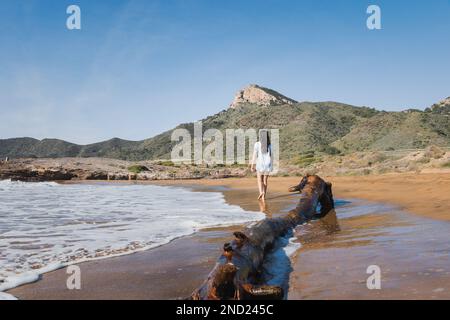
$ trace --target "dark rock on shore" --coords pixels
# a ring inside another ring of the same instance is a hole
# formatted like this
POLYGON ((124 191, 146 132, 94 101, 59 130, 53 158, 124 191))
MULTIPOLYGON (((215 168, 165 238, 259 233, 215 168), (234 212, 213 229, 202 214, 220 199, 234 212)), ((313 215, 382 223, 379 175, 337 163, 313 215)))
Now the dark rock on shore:
POLYGON ((73 173, 68 172, 64 170, 60 171, 46 170, 35 170, 37 171, 26 169, 19 169, 15 170, 14 169, 10 170, 0 171, 0 180, 9 179, 13 181, 33 182, 56 181, 70 180, 76 177, 73 173))
POLYGON ((213 168, 205 166, 176 165, 172 163, 163 165, 158 162, 147 162, 139 163, 140 166, 145 166, 147 170, 138 173, 128 170, 133 165, 137 165, 127 161, 103 158, 71 158, 49 159, 32 159, 16 159, 6 162, 0 160, 0 180, 10 179, 14 181, 36 182, 49 181, 86 180, 107 180, 118 181, 141 180, 147 181, 156 180, 214 179, 218 179, 232 177, 242 177, 246 176, 248 172, 246 167, 228 168, 213 168))

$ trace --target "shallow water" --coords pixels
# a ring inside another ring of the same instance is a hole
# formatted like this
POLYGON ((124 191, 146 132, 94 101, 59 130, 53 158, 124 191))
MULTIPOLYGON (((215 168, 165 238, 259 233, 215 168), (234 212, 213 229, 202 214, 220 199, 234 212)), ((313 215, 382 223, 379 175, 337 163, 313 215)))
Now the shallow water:
POLYGON ((131 253, 163 245, 176 238, 191 234, 201 228, 239 224, 262 219, 265 214, 245 211, 239 207, 227 204, 222 194, 218 192, 198 193, 182 188, 146 185, 79 184, 65 185, 53 183, 28 183, 5 181, 0 181, 0 291, 36 280, 38 275, 72 263, 131 253))
POLYGON ((298 227, 295 234, 302 246, 293 260, 293 271, 290 281, 289 299, 450 299, 450 223, 417 217, 390 205, 368 202, 354 199, 336 208, 335 213, 320 221, 314 221, 304 226, 298 227), (381 290, 368 290, 367 280, 371 274, 367 273, 367 267, 377 265, 381 271, 381 290))
MULTIPOLYGON (((293 270, 292 265, 292 258, 299 250, 302 246, 302 241, 298 236, 302 233, 306 234, 311 233, 310 226, 315 225, 317 221, 312 221, 299 226, 294 230, 277 240, 273 247, 266 256, 262 268, 262 279, 265 284, 282 287, 285 293, 285 298, 288 298, 289 284, 290 276, 293 270)), ((294 208, 298 200, 296 196, 292 197, 292 205, 284 208, 279 214, 286 214, 286 212, 294 208)), ((352 202, 345 200, 337 199, 335 202, 335 207, 338 208, 349 204, 352 202)), ((337 231, 337 225, 333 223, 332 232, 337 231)), ((362 209, 355 206, 355 212, 362 209)), ((317 208, 318 213, 320 210, 320 204, 317 208)), ((273 215, 277 213, 272 213, 269 215, 273 215)))

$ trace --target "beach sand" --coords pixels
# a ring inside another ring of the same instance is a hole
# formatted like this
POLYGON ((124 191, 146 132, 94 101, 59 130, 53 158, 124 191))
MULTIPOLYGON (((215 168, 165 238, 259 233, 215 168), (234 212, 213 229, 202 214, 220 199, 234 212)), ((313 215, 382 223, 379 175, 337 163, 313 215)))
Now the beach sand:
MULTIPOLYGON (((412 213, 428 218, 450 221, 450 172, 444 170, 438 173, 416 174, 409 173, 403 174, 394 174, 364 176, 322 177, 333 184, 333 192, 336 198, 356 198, 371 201, 388 203, 396 205, 412 213)), ((183 181, 165 181, 160 183, 166 185, 182 184, 189 185, 214 186, 224 186, 238 190, 256 190, 256 180, 249 178, 243 179, 205 180, 183 181)), ((269 192, 276 192, 275 198, 287 194, 288 187, 299 183, 300 177, 272 177, 269 182, 269 192)), ((225 195, 228 202, 241 205, 240 198, 231 193, 225 195)), ((256 204, 247 200, 242 205, 254 208, 256 204)), ((274 195, 268 196, 268 200, 272 200, 274 195)))
MULTIPOLYGON (((349 177, 324 177, 332 183, 335 199, 364 199, 354 201, 363 208, 365 204, 357 201, 365 201, 393 205, 387 208, 380 206, 382 213, 352 217, 340 220, 332 215, 316 224, 309 226, 310 232, 296 232, 297 237, 303 245, 292 258, 289 299, 416 299, 450 299, 450 247, 446 245, 450 218, 450 173, 390 174, 379 176, 349 177), (366 267, 373 264, 380 265, 386 285, 382 290, 368 290, 366 286, 366 267)), ((143 252, 80 264, 82 275, 82 290, 70 290, 66 289, 67 271, 62 269, 43 275, 40 281, 7 291, 20 299, 174 299, 187 297, 206 277, 220 254, 223 243, 231 239, 232 231, 241 227, 203 230, 191 236, 178 239, 167 245, 143 252)), ((164 185, 183 185, 198 191, 223 191, 227 203, 240 205, 244 210, 265 212, 268 217, 284 213, 298 202, 298 196, 287 193, 287 187, 299 183, 300 177, 274 177, 269 180, 269 194, 265 205, 257 201, 256 179, 195 180, 191 181, 162 181, 157 183, 164 185)))

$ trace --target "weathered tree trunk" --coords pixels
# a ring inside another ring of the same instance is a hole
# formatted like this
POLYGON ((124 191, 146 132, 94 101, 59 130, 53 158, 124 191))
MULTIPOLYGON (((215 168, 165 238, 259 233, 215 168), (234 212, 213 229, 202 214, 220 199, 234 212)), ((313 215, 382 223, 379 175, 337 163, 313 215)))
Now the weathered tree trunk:
POLYGON ((273 245, 276 239, 284 235, 299 224, 314 218, 320 218, 326 215, 334 206, 331 184, 326 182, 318 176, 305 176, 299 185, 289 188, 290 192, 301 192, 301 197, 297 207, 282 217, 265 219, 239 232, 234 233, 235 239, 224 245, 224 250, 218 261, 206 280, 198 289, 193 292, 191 298, 197 300, 257 299, 280 299, 284 297, 283 288, 263 285, 258 285, 258 280, 265 255, 273 245), (316 211, 319 202, 321 206, 319 215, 316 211))

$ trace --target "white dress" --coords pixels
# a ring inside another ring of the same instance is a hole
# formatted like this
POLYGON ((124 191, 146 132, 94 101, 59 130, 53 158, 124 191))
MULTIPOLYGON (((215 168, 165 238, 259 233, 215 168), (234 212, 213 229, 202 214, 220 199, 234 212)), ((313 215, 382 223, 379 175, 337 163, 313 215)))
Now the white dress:
POLYGON ((255 143, 254 148, 254 160, 256 160, 256 170, 257 172, 262 174, 267 175, 271 173, 273 169, 272 160, 272 156, 271 158, 272 152, 271 145, 269 145, 267 153, 263 153, 261 147, 261 141, 260 143, 259 141, 255 143))

